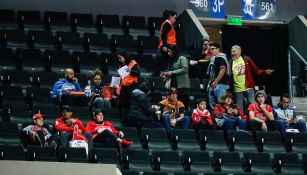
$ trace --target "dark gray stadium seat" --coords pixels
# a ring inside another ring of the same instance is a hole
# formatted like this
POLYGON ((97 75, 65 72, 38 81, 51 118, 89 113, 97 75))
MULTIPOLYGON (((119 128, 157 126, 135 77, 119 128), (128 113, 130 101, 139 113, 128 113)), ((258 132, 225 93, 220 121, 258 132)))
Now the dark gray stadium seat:
POLYGON ((243 172, 242 165, 241 167, 240 157, 238 152, 214 152, 213 154, 214 170, 217 172, 237 173, 239 173, 243 172))
POLYGON ((47 29, 54 33, 58 31, 64 31, 68 32, 71 31, 71 28, 69 24, 68 25, 68 20, 67 13, 65 12, 58 12, 46 11, 44 15, 44 20, 46 24, 47 29))
POLYGON ((177 151, 154 151, 152 152, 153 162, 153 170, 157 171, 172 172, 182 172, 183 170, 182 163, 181 165, 179 154, 177 151))
POLYGON ((15 14, 14 10, 2 9, 0 11, 0 29, 17 29, 18 27, 16 20, 15 14))
POLYGON ((145 148, 147 148, 150 152, 155 151, 169 151, 172 149, 170 144, 167 138, 167 136, 166 132, 164 128, 142 128, 142 137, 145 148))
POLYGON ((0 145, 0 158, 3 160, 25 160, 25 156, 24 149, 22 145, 0 145))
POLYGON ((244 153, 243 159, 244 167, 244 168, 246 172, 265 173, 273 173, 272 163, 270 159, 270 155, 267 153, 244 153))
POLYGON ((233 151, 244 153, 245 152, 257 152, 257 148, 253 138, 251 132, 241 131, 228 131, 228 142, 230 146, 230 150, 233 151))
POLYGON ((120 157, 118 152, 116 148, 91 148, 90 156, 90 160, 95 163, 111 164, 115 164, 119 165, 119 161, 120 157))
POLYGON ((129 170, 135 170, 150 171, 152 170, 151 165, 151 163, 148 152, 147 150, 122 150, 121 156, 122 164, 122 169, 129 170))
POLYGON ((215 151, 223 151, 227 152, 228 150, 227 144, 226 144, 224 135, 223 131, 219 130, 212 131, 206 130, 200 130, 200 139, 201 147, 202 149, 210 152, 215 151))
POLYGON ((286 132, 285 135, 285 142, 288 147, 287 148, 288 152, 291 152, 299 154, 306 153, 307 153, 307 133, 298 133, 286 132))
POLYGON ((191 150, 189 151, 183 151, 182 155, 182 159, 185 171, 198 172, 213 172, 211 160, 208 152, 204 151, 199 151, 191 150))
MULTIPOLYGON (((17 147, 20 146, 22 147, 22 142, 20 136, 20 134, 18 130, 18 127, 17 123, 11 122, 0 122, 0 145, 16 145, 18 146, 14 148, 18 149, 16 151, 20 148, 17 147)), ((9 152, 10 151, 9 147, 2 147, 2 149, 8 148, 9 152)), ((14 151, 10 152, 13 153, 14 153, 14 151)), ((24 154, 23 157, 24 159, 24 154)))
POLYGON ((89 162, 86 152, 86 149, 84 148, 77 148, 63 147, 59 147, 59 160, 65 162, 78 162, 82 163, 89 162))
POLYGON ((18 22, 20 26, 20 28, 26 31, 31 30, 44 30, 45 28, 42 23, 42 19, 39 11, 34 11, 22 10, 17 12, 17 16, 18 22))
POLYGON ((27 153, 27 159, 29 160, 46 161, 56 161, 58 160, 56 152, 56 149, 53 147, 43 147, 35 145, 28 145, 27 148, 28 152, 27 153))

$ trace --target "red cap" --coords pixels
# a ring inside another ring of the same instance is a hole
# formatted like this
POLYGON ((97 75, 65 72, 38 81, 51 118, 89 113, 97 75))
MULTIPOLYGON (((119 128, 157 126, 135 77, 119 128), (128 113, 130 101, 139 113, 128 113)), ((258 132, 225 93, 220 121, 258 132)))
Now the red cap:
POLYGON ((45 117, 41 114, 39 113, 38 113, 34 115, 33 114, 32 120, 36 120, 36 119, 44 117, 43 118, 45 117))

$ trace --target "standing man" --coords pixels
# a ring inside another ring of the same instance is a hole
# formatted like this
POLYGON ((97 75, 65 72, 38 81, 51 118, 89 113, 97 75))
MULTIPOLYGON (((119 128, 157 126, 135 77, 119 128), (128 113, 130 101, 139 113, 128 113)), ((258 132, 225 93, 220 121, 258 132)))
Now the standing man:
POLYGON ((300 133, 301 132, 306 132, 306 123, 303 121, 297 120, 296 115, 293 109, 288 107, 291 101, 291 100, 290 96, 287 94, 283 94, 280 96, 280 100, 276 107, 275 105, 273 108, 273 112, 274 116, 277 121, 278 127, 280 132, 283 137, 287 129, 298 129, 300 133))
POLYGON ((254 89, 255 85, 253 75, 255 74, 259 76, 266 75, 270 75, 274 71, 269 69, 265 70, 258 69, 258 68, 255 64, 251 59, 250 57, 246 56, 241 57, 241 47, 237 45, 233 45, 235 46, 232 46, 231 51, 232 60, 230 60, 230 66, 232 75, 230 79, 230 89, 232 89, 234 93, 236 102, 240 107, 241 109, 245 109, 244 106, 244 97, 246 97, 248 101, 248 105, 254 102, 254 93, 255 95, 254 89))
POLYGON ((175 11, 165 10, 163 13, 163 18, 164 22, 161 24, 160 29, 160 37, 158 47, 158 51, 161 53, 162 57, 162 58, 158 60, 158 68, 154 71, 152 75, 154 76, 158 76, 160 75, 160 71, 164 71, 168 69, 169 65, 168 47, 171 45, 176 45, 176 32, 174 26, 174 24, 176 20, 177 14, 175 11))
POLYGON ((210 52, 210 45, 211 41, 207 39, 203 39, 201 43, 201 47, 196 50, 193 55, 191 60, 190 61, 189 74, 190 78, 198 78, 201 80, 203 80, 206 76, 206 74, 209 62, 212 55, 210 52))
POLYGON ((221 54, 221 49, 219 44, 213 42, 210 46, 210 52, 211 52, 213 56, 211 57, 210 62, 208 67, 209 79, 208 89, 209 95, 209 101, 211 109, 213 109, 216 102, 220 100, 223 94, 227 91, 228 87, 228 76, 230 71, 229 69, 229 65, 226 56, 226 54, 222 53, 221 54))

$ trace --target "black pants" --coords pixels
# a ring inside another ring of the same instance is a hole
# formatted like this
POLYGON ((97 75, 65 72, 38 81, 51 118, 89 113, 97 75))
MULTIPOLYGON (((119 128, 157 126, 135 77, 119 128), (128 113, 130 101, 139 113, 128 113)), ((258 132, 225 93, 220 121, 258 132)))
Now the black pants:
POLYGON ((170 59, 166 51, 165 53, 162 48, 161 46, 159 49, 159 50, 162 56, 163 57, 158 57, 161 58, 157 60, 157 64, 155 69, 152 74, 152 76, 160 76, 160 72, 163 71, 165 71, 169 69, 169 59, 170 59))
POLYGON ((108 147, 113 148, 118 146, 117 141, 116 143, 116 139, 119 137, 112 132, 106 129, 100 134, 99 134, 93 139, 94 145, 98 145, 104 147, 108 147))
POLYGON ((128 86, 122 86, 121 89, 119 99, 119 105, 120 107, 124 107, 125 108, 130 107, 131 101, 131 92, 135 89, 137 88, 137 83, 134 83, 128 86))
POLYGON ((46 144, 46 143, 50 143, 49 144, 53 141, 56 141, 56 134, 51 135, 51 137, 49 137, 46 141, 44 133, 41 131, 37 131, 35 137, 33 138, 35 138, 32 144, 35 145, 40 145, 42 146, 46 144))
MULTIPOLYGON (((248 127, 252 132, 254 135, 256 132, 257 131, 262 131, 261 124, 262 126, 262 124, 254 120, 248 122, 248 127)), ((268 130, 269 131, 276 131, 277 129, 277 122, 274 120, 268 120, 264 123, 266 123, 268 130)))

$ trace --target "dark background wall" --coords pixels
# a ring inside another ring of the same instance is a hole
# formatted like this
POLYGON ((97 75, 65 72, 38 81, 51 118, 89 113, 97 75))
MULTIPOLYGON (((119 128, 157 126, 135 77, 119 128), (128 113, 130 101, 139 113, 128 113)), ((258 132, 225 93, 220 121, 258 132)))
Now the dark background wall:
MULTIPOLYGON (((0 8, 4 9, 27 10, 35 10, 46 11, 50 10, 55 11, 64 11, 70 13, 75 12, 82 13, 105 14, 131 15, 154 16, 161 16, 163 11, 166 9, 176 10, 179 13, 183 12, 183 10, 193 7, 191 0, 142 0, 144 1, 138 0, 8 0, 0 0, 0 8)), ((281 21, 288 21, 295 17, 298 14, 307 14, 307 0, 266 0, 269 1, 275 1, 278 6, 278 15, 276 20, 281 21)), ((225 15, 241 15, 242 10, 241 9, 241 0, 225 0, 225 15)), ((206 17, 206 14, 200 13, 196 15, 199 17, 206 17)))

